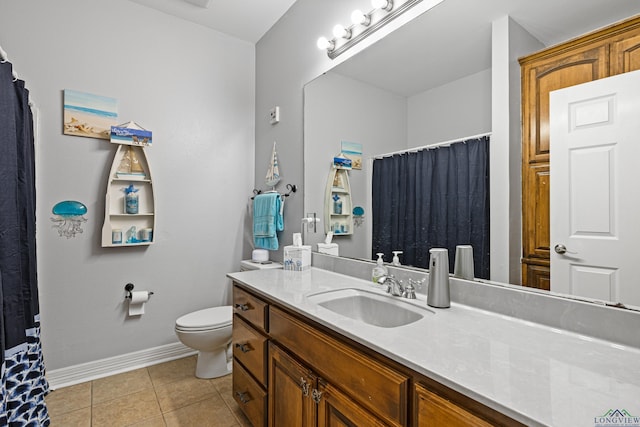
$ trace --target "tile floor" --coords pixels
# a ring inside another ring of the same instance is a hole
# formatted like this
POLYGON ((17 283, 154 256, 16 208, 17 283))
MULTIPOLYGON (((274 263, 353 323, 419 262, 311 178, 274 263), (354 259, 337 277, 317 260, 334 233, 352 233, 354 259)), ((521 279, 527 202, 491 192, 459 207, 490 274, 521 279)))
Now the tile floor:
POLYGON ((205 427, 210 426, 221 427, 250 426, 249 421, 241 412, 232 395, 231 375, 209 380, 198 379, 194 376, 196 357, 189 357, 55 390, 45 398, 51 419, 51 427, 100 426, 117 427, 124 426, 147 427, 205 427))

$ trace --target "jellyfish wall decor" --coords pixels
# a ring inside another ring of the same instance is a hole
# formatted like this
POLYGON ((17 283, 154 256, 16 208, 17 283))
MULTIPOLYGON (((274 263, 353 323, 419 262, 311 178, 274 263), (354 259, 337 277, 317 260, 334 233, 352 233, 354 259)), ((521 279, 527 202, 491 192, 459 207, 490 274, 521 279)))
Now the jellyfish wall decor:
POLYGON ((76 201, 61 201, 52 207, 52 212, 55 216, 50 218, 54 223, 52 227, 58 229, 59 236, 69 238, 75 237, 77 233, 83 233, 82 224, 88 220, 83 215, 87 213, 87 208, 83 203, 76 201))

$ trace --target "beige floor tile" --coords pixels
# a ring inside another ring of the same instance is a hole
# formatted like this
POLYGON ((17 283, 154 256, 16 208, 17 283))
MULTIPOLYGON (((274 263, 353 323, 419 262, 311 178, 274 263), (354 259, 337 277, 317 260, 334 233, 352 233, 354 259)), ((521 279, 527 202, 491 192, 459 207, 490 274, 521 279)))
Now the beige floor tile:
POLYGON ((231 394, 232 386, 232 374, 229 374, 222 377, 220 377, 209 380, 215 387, 220 393, 227 393, 231 394))
POLYGON ((108 427, 125 426, 156 418, 161 415, 160 408, 154 391, 150 389, 131 394, 115 399, 104 402, 93 406, 92 415, 92 427, 99 427, 103 426, 108 427))
POLYGON ((195 377, 158 385, 155 388, 160 407, 163 413, 172 411, 197 402, 215 397, 219 397, 219 393, 211 382, 207 380, 199 379, 195 377))
POLYGON ((56 415, 50 414, 51 427, 91 427, 91 407, 88 407, 56 415))
POLYGON ((243 427, 252 427, 252 424, 242 411, 236 402, 232 398, 230 402, 225 398, 225 402, 229 408, 231 410, 239 425, 243 427))
POLYGON ((160 417, 156 417, 136 423, 132 424, 128 424, 127 427, 166 427, 166 422, 165 424, 164 419, 161 415, 160 417))
POLYGON ((195 378, 196 355, 179 359, 157 365, 151 366, 147 368, 154 386, 188 378, 195 378))
POLYGON ((149 374, 146 368, 136 370, 99 379, 93 381, 93 393, 92 404, 94 405, 141 391, 153 388, 149 374))
POLYGON ((224 403, 220 397, 202 401, 171 412, 165 413, 164 416, 167 427, 182 427, 187 426, 210 427, 234 427, 239 425, 236 418, 224 403))
POLYGON ((91 382, 86 382, 72 386, 61 388, 54 391, 48 394, 45 399, 49 414, 53 416, 62 414, 84 408, 89 408, 91 405, 91 382))

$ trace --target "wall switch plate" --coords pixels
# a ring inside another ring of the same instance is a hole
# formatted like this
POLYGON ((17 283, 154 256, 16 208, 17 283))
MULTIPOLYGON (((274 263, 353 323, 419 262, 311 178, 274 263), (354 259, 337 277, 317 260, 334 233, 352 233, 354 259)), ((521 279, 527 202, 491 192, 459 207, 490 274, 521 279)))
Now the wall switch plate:
POLYGON ((269 110, 269 116, 270 124, 275 124, 279 122, 280 120, 280 115, 279 106, 276 106, 269 110))

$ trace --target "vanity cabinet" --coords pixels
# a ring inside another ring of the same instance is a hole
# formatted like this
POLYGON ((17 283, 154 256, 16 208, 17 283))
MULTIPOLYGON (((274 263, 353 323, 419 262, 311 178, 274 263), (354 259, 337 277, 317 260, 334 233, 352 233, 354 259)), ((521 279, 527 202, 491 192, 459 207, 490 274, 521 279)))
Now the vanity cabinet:
POLYGON ((348 170, 338 168, 333 166, 327 180, 325 195, 324 214, 325 233, 332 232, 336 235, 349 235, 353 234, 353 212, 351 193, 348 170))
POLYGON ((550 241, 550 206, 549 193, 550 187, 549 92, 621 73, 640 69, 640 18, 636 17, 520 59, 522 84, 522 211, 523 229, 522 282, 524 286, 550 290, 550 248, 557 243, 550 241))
POLYGON ((233 380, 233 397, 254 426, 286 427, 345 426, 516 426, 521 425, 508 417, 403 366, 300 315, 291 312, 274 301, 255 295, 240 284, 234 283, 234 307, 233 344, 234 363, 233 380))

